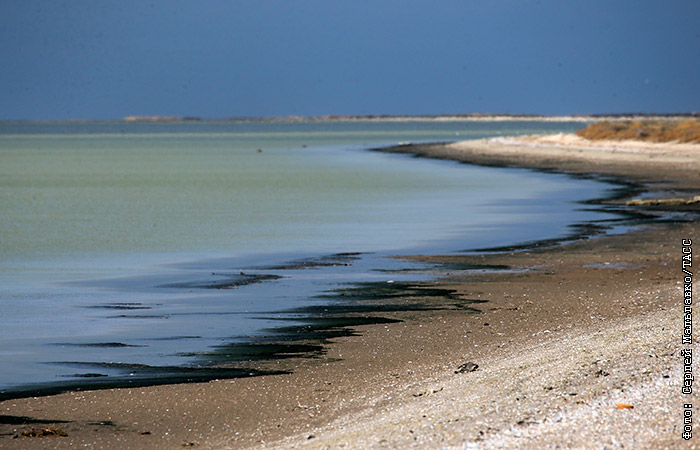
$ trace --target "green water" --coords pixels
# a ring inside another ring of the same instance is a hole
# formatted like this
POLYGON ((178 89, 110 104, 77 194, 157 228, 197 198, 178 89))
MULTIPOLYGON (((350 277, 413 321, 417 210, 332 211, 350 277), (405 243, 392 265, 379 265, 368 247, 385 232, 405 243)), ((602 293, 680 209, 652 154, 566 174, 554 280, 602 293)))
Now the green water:
MULTIPOLYGON (((368 146, 405 140, 426 141, 494 133, 469 124, 422 124, 337 124, 246 124, 194 125, 158 124, 84 125, 75 133, 66 125, 44 126, 33 133, 0 133, 0 247, 3 265, 11 261, 34 261, 109 254, 192 253, 210 252, 232 254, 324 250, 400 248, 438 236, 457 224, 448 218, 427 223, 416 208, 424 208, 423 201, 438 207, 457 191, 475 197, 473 204, 517 198, 532 198, 556 187, 540 180, 527 180, 519 173, 500 173, 497 177, 482 171, 445 170, 404 158, 373 154, 356 150, 368 146), (396 236, 396 226, 411 224, 400 231, 404 236, 396 236)), ((535 125, 515 123, 496 132, 529 132, 535 125)))

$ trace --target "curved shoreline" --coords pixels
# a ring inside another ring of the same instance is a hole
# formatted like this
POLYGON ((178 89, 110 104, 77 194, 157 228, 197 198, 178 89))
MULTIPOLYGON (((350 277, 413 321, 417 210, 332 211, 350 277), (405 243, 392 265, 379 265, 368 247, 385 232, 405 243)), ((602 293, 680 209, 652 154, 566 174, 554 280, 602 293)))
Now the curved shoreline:
MULTIPOLYGON (((59 344, 63 348, 73 349, 81 353, 73 353, 59 360, 55 355, 61 353, 49 351, 47 360, 57 367, 61 364, 70 368, 75 368, 75 372, 59 375, 47 368, 42 381, 7 387, 0 385, 0 401, 16 398, 52 395, 65 392, 117 388, 142 387, 164 384, 176 384, 192 382, 206 382, 212 380, 275 373, 288 370, 283 369, 274 371, 260 370, 249 360, 314 356, 322 346, 316 339, 310 339, 308 335, 313 334, 317 335, 321 332, 312 332, 309 328, 319 328, 330 321, 332 315, 335 330, 324 330, 323 337, 351 332, 347 327, 357 326, 356 315, 365 315, 363 323, 369 324, 372 320, 380 324, 381 318, 371 317, 377 311, 384 312, 392 308, 401 308, 390 304, 363 308, 359 306, 353 307, 343 306, 347 297, 327 299, 328 304, 314 308, 306 306, 306 301, 302 298, 316 295, 309 293, 300 297, 298 310, 292 309, 291 302, 286 300, 279 308, 281 314, 276 314, 274 309, 253 319, 267 319, 263 316, 274 317, 273 323, 281 323, 275 328, 284 328, 284 333, 261 327, 262 336, 226 340, 226 345, 200 344, 200 351, 190 350, 180 361, 164 364, 156 357, 139 359, 139 364, 133 364, 127 347, 141 348, 146 347, 155 349, 149 355, 168 354, 157 342, 140 341, 130 346, 120 341, 135 343, 126 336, 122 339, 114 338, 112 344, 106 346, 97 339, 93 342, 75 344, 66 339, 48 343, 49 348, 59 344), (99 355, 89 358, 83 351, 92 348, 101 348, 99 355), (299 325, 291 328, 289 322, 280 320, 283 313, 285 317, 298 319, 294 323, 299 325), (294 352, 290 350, 295 342, 301 342, 294 352), (301 351, 304 347, 310 349, 306 355, 301 351), (341 316, 348 310, 350 317, 341 316), (215 359, 216 363, 212 363, 209 358, 215 359), (198 359, 192 363, 193 357, 198 359)), ((344 255, 323 255, 300 261, 300 265, 307 268, 339 265, 369 267, 386 273, 386 279, 400 280, 413 274, 401 275, 401 265, 406 266, 405 262, 385 257, 407 252, 416 253, 437 254, 465 248, 470 249, 482 245, 518 244, 561 235, 570 240, 601 232, 594 222, 606 223, 608 216, 614 219, 615 215, 599 214, 594 205, 591 213, 579 214, 576 210, 581 207, 580 199, 588 206, 588 199, 608 195, 609 184, 601 189, 592 182, 575 180, 572 186, 590 186, 596 193, 569 195, 553 194, 550 201, 537 201, 548 210, 559 212, 569 211, 583 226, 573 228, 535 227, 527 227, 528 232, 521 232, 519 224, 505 223, 517 236, 509 232, 494 236, 487 242, 481 240, 484 235, 489 235, 487 231, 476 241, 470 240, 467 233, 461 233, 457 236, 444 238, 445 244, 437 240, 425 241, 430 243, 407 250, 400 249, 395 251, 375 250, 373 256, 363 255, 364 262, 356 264, 343 263, 344 255), (396 275, 388 273, 390 268, 398 272, 396 275), (373 258, 372 264, 367 262, 367 258, 373 258), (554 206, 551 201, 557 202, 554 206), (377 259, 374 255, 382 257, 377 259)), ((286 274, 282 271, 295 269, 295 262, 280 258, 278 267, 252 266, 244 263, 226 264, 237 268, 232 274, 223 274, 223 265, 195 261, 187 262, 191 266, 210 267, 211 272, 207 271, 197 276, 189 275, 185 277, 185 281, 178 281, 181 274, 159 280, 153 279, 147 283, 148 270, 139 271, 138 278, 109 281, 104 286, 101 279, 87 284, 94 286, 109 287, 123 289, 133 289, 133 285, 165 287, 183 292, 216 292, 222 289, 237 288, 247 284, 260 282, 267 279, 295 278, 294 273, 286 274), (245 271, 245 275, 238 275, 238 269, 245 271)), ((455 163, 421 161, 402 155, 388 155, 384 157, 361 150, 367 158, 388 161, 384 169, 390 171, 403 164, 431 170, 430 175, 442 174, 443 166, 450 169, 457 179, 473 180, 471 174, 478 175, 482 173, 493 174, 487 178, 499 180, 496 192, 501 192, 500 184, 504 183, 501 173, 507 176, 521 172, 514 179, 524 178, 537 186, 542 180, 549 184, 548 177, 553 180, 562 179, 565 189, 572 183, 568 177, 536 173, 532 171, 519 171, 469 167, 455 163)), ((158 313, 145 315, 153 307, 146 303, 137 305, 126 303, 119 305, 112 304, 104 305, 98 300, 89 309, 100 311, 115 311, 114 318, 132 317, 139 312, 119 311, 131 309, 144 311, 136 317, 148 318, 171 319, 169 315, 172 310, 162 307, 154 308, 158 313)), ((351 277, 345 268, 341 278, 323 288, 320 281, 316 284, 319 298, 328 297, 324 290, 337 288, 338 283, 348 283, 351 277)), ((193 347, 192 340, 161 339, 167 342, 176 342, 193 347)), ((425 211, 415 199, 410 202, 414 211, 425 211)), ((461 225, 467 224, 471 218, 460 215, 454 215, 464 220, 455 220, 461 225)), ((330 279, 330 274, 322 274, 323 270, 314 270, 320 279, 330 279)), ((483 197, 493 198, 493 195, 482 195, 477 189, 478 202, 483 203, 483 197)), ((446 219, 450 220, 451 209, 442 206, 436 209, 447 211, 446 219)), ((370 289, 363 289, 362 298, 373 295, 370 289)), ((289 283, 289 293, 301 290, 289 283)), ((437 216, 428 215, 436 226, 444 224, 435 221, 437 216)), ((577 225, 571 219, 567 223, 564 218, 562 225, 577 225)), ((195 327, 205 327, 206 323, 195 321, 195 327)), ((202 340, 195 330, 189 336, 202 340)), ((245 292, 239 292, 238 297, 244 298, 249 294, 245 292)), ((523 190, 529 190, 528 183, 522 183, 523 190)), ((391 298, 400 295, 400 291, 396 289, 391 298)), ((375 275, 365 274, 368 280, 374 279, 375 275)), ((425 234, 437 231, 425 228, 425 234)), ((524 192, 511 189, 518 196, 524 192)), ((490 185, 490 180, 486 179, 483 186, 490 185)), ((174 354, 178 347, 168 349, 174 354)), ((42 344, 40 348, 46 349, 48 345, 42 344)), ((432 306, 420 306, 426 310, 432 306)), ((554 181, 554 186, 559 186, 558 181, 554 181)), ((265 289, 255 287, 259 292, 265 289)), ((517 208, 523 208, 517 204, 513 204, 517 208)), ((395 283, 393 287, 398 287, 400 283, 395 283)), ((349 249, 357 248, 351 244, 349 249)), ((472 186, 476 181, 469 181, 472 186)), ((527 213, 533 212, 528 207, 527 213)), ((437 176, 436 181, 443 179, 437 176)), ((177 316, 184 311, 179 310, 177 316)), ((233 324, 228 322, 229 328, 233 324)), ((22 377, 15 377, 21 381, 22 377)), ((549 195, 543 192, 543 196, 549 195)), ((415 281, 415 277, 409 281, 415 281)))
MULTIPOLYGON (((384 315, 404 322, 362 327, 362 335, 337 338, 323 360, 308 361, 292 374, 183 385, 72 393, 38 399, 14 400, 0 403, 2 418, 21 418, 18 425, 3 421, 2 432, 60 420, 68 436, 49 441, 59 449, 91 444, 106 448, 153 448, 194 444, 201 448, 317 448, 349 446, 373 447, 542 448, 558 445, 583 448, 590 442, 622 442, 637 449, 681 445, 676 428, 680 424, 679 365, 677 274, 681 238, 696 237, 700 229, 696 221, 654 225, 622 235, 600 237, 548 248, 463 255, 415 257, 444 267, 438 288, 452 290, 452 297, 481 306, 481 314, 465 314, 458 310, 393 312, 384 315), (481 272, 468 269, 477 265, 508 267, 510 272, 481 272), (480 365, 474 373, 454 373, 466 361, 480 365), (616 410, 615 402, 634 404, 635 410, 616 410)), ((698 158, 678 162, 665 152, 643 158, 601 160, 575 148, 554 154, 552 148, 475 142, 395 147, 387 150, 472 163, 623 177, 646 185, 651 193, 682 192, 685 196, 698 193, 698 158)), ((0 443, 8 448, 43 448, 48 440, 2 436, 0 443)), ((665 208, 674 211, 698 211, 692 204, 665 208)), ((421 297, 403 299, 407 304, 421 297)))
POLYGON ((700 182, 697 175, 700 171, 700 144, 658 144, 611 141, 587 141, 572 135, 527 136, 482 139, 449 143, 399 145, 378 150, 394 153, 406 153, 421 157, 454 160, 471 164, 490 166, 527 168, 577 174, 608 176, 644 183, 654 183, 649 189, 672 188, 698 189, 700 182))

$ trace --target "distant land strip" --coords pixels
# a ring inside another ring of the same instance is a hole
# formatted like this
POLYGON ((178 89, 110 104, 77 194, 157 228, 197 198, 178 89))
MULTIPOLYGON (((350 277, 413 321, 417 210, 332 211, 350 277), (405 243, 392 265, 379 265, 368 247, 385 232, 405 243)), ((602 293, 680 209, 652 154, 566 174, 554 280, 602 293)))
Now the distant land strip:
POLYGON ((446 122, 453 121, 477 122, 518 121, 546 121, 557 122, 578 121, 597 122, 601 121, 650 120, 663 120, 667 121, 684 120, 692 118, 700 118, 700 112, 683 112, 681 113, 621 113, 599 114, 551 115, 498 113, 474 113, 419 115, 402 115, 380 114, 354 115, 331 115, 309 116, 298 115, 258 117, 246 116, 216 117, 148 115, 131 115, 118 119, 49 119, 45 120, 29 119, 0 119, 0 123, 79 123, 102 122, 153 123, 198 122, 255 122, 259 123, 290 122, 376 121, 393 121, 397 122, 426 121, 446 122))
POLYGON ((365 115, 333 115, 311 116, 290 115, 292 116, 206 118, 195 116, 126 116, 122 120, 126 122, 166 122, 203 121, 218 122, 222 121, 273 122, 336 121, 370 121, 374 120, 389 121, 409 121, 424 120, 447 121, 498 121, 521 120, 570 121, 587 120, 585 121, 654 119, 661 120, 680 120, 700 117, 700 112, 688 112, 684 113, 628 113, 557 115, 552 116, 533 114, 464 113, 459 114, 412 115, 371 114, 365 115))

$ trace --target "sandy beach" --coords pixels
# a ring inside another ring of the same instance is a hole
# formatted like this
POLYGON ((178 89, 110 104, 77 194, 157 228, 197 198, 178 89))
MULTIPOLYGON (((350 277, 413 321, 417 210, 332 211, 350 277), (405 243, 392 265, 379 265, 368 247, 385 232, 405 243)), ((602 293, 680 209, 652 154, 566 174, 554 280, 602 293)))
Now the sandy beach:
MULTIPOLYGON (((700 247, 700 226, 696 219, 700 205, 692 199, 700 193, 700 144, 650 144, 586 141, 567 134, 467 141, 452 144, 404 145, 382 150, 484 165, 531 168, 621 180, 634 184, 646 196, 681 199, 671 205, 634 205, 641 221, 629 233, 464 255, 415 255, 415 259, 438 264, 438 281, 419 284, 402 302, 432 302, 437 310, 393 312, 383 315, 401 322, 357 327, 358 335, 333 339, 322 358, 274 361, 269 368, 294 369, 292 373, 203 383, 68 393, 53 396, 8 400, 0 403, 0 448, 16 449, 133 448, 477 448, 700 448, 697 437, 683 441, 683 405, 691 402, 694 423, 700 415, 695 395, 682 395, 683 373, 681 337, 683 333, 683 240, 700 247), (502 270, 473 270, 484 265, 502 270)), ((604 203, 611 208, 620 207, 632 199, 618 198, 604 203)))

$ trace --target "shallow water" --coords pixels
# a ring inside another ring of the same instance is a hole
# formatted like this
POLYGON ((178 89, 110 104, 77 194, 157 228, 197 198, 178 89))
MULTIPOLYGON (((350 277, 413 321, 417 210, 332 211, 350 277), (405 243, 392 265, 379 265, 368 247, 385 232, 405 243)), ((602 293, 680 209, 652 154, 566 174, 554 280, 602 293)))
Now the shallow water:
POLYGON ((498 135, 569 131, 583 125, 578 123, 515 122, 495 123, 451 122, 339 122, 335 123, 210 123, 136 124, 112 123, 0 124, 0 389, 21 391, 38 386, 96 386, 116 380, 184 380, 174 368, 186 366, 188 379, 208 379, 238 374, 221 371, 221 361, 253 359, 268 351, 232 351, 231 343, 278 341, 290 330, 280 324, 307 325, 315 320, 309 310, 335 302, 322 293, 351 283, 415 280, 421 277, 407 270, 392 274, 385 269, 407 269, 409 263, 384 258, 388 255, 455 251, 563 236, 571 232, 570 224, 610 218, 576 202, 606 196, 611 184, 525 170, 486 168, 372 152, 365 149, 405 141, 442 141, 498 135))

